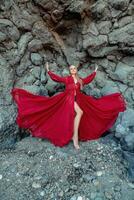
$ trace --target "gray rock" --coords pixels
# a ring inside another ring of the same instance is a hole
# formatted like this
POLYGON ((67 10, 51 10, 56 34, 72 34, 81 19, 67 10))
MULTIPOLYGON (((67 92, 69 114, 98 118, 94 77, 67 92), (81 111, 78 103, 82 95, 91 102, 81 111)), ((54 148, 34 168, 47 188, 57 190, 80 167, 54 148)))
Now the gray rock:
POLYGON ((126 136, 129 130, 128 128, 123 126, 124 125, 119 124, 116 126, 116 130, 115 135, 117 138, 124 138, 125 134, 126 136))
POLYGON ((0 104, 4 105, 3 106, 7 104, 10 104, 11 102, 11 95, 10 97, 9 93, 12 87, 14 80, 14 75, 13 70, 14 69, 10 68, 9 64, 4 57, 0 56, 0 70, 1 74, 0 79, 0 94, 1 92, 0 104))
POLYGON ((88 50, 89 55, 91 55, 93 57, 102 57, 109 52, 113 50, 113 47, 106 47, 108 43, 107 36, 103 35, 101 35, 97 36, 99 37, 86 35, 84 36, 83 47, 88 50))
POLYGON ((134 110, 129 108, 124 112, 124 113, 122 117, 122 119, 121 124, 125 127, 129 127, 127 128, 131 127, 134 127, 134 119, 133 121, 134 117, 134 110))
POLYGON ((5 106, 2 108, 1 106, 0 119, 0 145, 1 143, 0 148, 0 150, 5 149, 14 148, 15 144, 18 140, 20 137, 18 133, 19 132, 18 128, 15 123, 16 115, 16 111, 14 106, 12 105, 10 106, 5 106))
POLYGON ((100 34, 108 34, 110 31, 112 27, 112 25, 111 21, 101 21, 101 22, 97 24, 97 27, 100 34))
POLYGON ((131 46, 132 44, 133 42, 134 44, 134 23, 130 23, 132 24, 129 24, 119 29, 112 31, 114 32, 109 33, 108 38, 109 36, 109 43, 112 44, 124 43, 131 46))
POLYGON ((117 79, 126 84, 131 85, 129 86, 134 86, 134 80, 133 82, 134 74, 134 68, 123 63, 119 62, 116 67, 116 69, 114 73, 116 79, 117 76, 117 79))
POLYGON ((132 16, 128 16, 121 18, 118 23, 120 28, 121 27, 122 27, 128 24, 132 23, 133 19, 132 16))
POLYGON ((129 168, 128 171, 128 175, 129 181, 134 182, 134 153, 126 151, 123 151, 123 156, 127 161, 129 165, 128 168, 129 168))
POLYGON ((96 36, 100 34, 99 33, 97 29, 96 24, 92 22, 92 24, 91 22, 88 29, 85 27, 86 30, 82 32, 84 34, 91 33, 91 34, 96 36))
POLYGON ((117 10, 124 10, 128 7, 129 1, 130 0, 114 0, 112 1, 108 0, 108 1, 111 5, 111 6, 117 10))
POLYGON ((124 57, 122 60, 122 62, 126 64, 126 65, 133 66, 134 68, 134 57, 132 56, 126 56, 128 57, 124 57))
MULTIPOLYGON (((35 11, 34 9, 32 15, 27 8, 27 6, 25 9, 20 7, 19 6, 18 4, 14 2, 14 5, 13 5, 15 9, 14 10, 14 11, 11 16, 12 18, 13 23, 16 25, 19 30, 24 31, 31 31, 32 29, 33 24, 39 19, 38 15, 35 15, 34 12, 35 11)), ((24 6, 26 2, 27 4, 27 1, 26 0, 22 2, 24 2, 24 4, 24 6)))
POLYGON ((44 9, 46 10, 46 9, 50 10, 56 8, 58 6, 58 2, 57 2, 54 0, 51 2, 50 2, 47 0, 42 0, 44 1, 40 0, 35 0, 36 4, 40 6, 44 9))
POLYGON ((37 53, 31 53, 31 60, 34 65, 41 65, 43 61, 43 59, 41 55, 37 53))
POLYGON ((1 32, 0 33, 0 42, 2 42, 6 40, 8 38, 6 34, 1 32))
POLYGON ((71 11, 69 12, 81 13, 84 9, 84 1, 82 0, 76 0, 72 1, 70 0, 65 2, 67 3, 65 4, 69 4, 69 7, 68 5, 67 10, 71 11))
POLYGON ((131 132, 125 136, 124 139, 124 144, 126 147, 124 148, 128 151, 134 152, 134 133, 131 132))
POLYGON ((97 36, 99 37, 87 35, 84 37, 83 45, 85 49, 86 48, 88 47, 88 48, 92 47, 90 48, 95 47, 101 47, 102 45, 106 45, 108 41, 107 40, 107 36, 101 35, 97 36))
POLYGON ((75 196, 73 196, 69 199, 72 200, 77 200, 77 197, 75 196))
POLYGON ((37 52, 37 51, 42 49, 43 47, 42 42, 41 41, 37 39, 33 39, 30 43, 29 41, 28 47, 29 51, 33 52, 37 52))
POLYGON ((101 88, 105 86, 106 84, 106 76, 103 72, 99 71, 98 71, 95 79, 97 86, 97 87, 101 88))
POLYGON ((134 182, 134 165, 132 168, 131 166, 128 170, 128 177, 131 182, 134 182))
POLYGON ((10 59, 10 64, 14 66, 14 65, 18 64, 24 55, 28 44, 29 42, 32 38, 32 34, 29 32, 21 36, 20 40, 18 42, 18 49, 16 49, 12 52, 14 53, 9 56, 11 56, 10 59))
POLYGON ((101 94, 104 95, 111 94, 119 91, 117 86, 114 82, 110 81, 106 81, 106 85, 101 89, 101 94))
POLYGON ((2 31, 3 33, 3 30, 6 36, 6 39, 10 39, 15 41, 19 39, 20 35, 19 31, 15 25, 9 20, 5 19, 0 19, 0 31, 2 31))
POLYGON ((33 182, 32 185, 32 187, 36 189, 41 188, 41 187, 40 183, 33 182))
POLYGON ((97 19, 106 20, 111 18, 111 13, 108 7, 108 5, 106 1, 100 0, 98 1, 91 6, 90 9, 94 18, 97 19))
POLYGON ((43 45, 54 45, 54 40, 52 34, 48 29, 43 22, 44 21, 38 21, 35 23, 34 24, 32 31, 33 35, 42 42, 43 45))
POLYGON ((19 65, 17 65, 16 70, 16 75, 20 77, 23 76, 23 75, 26 71, 27 70, 33 67, 33 66, 30 59, 29 60, 30 54, 29 52, 26 52, 21 59, 19 65))
POLYGON ((127 88, 127 89, 124 94, 126 99, 128 103, 128 106, 131 106, 129 107, 133 109, 134 104, 133 99, 133 88, 127 88))
POLYGON ((12 4, 12 2, 6 0, 2 0, 0 5, 0 9, 3 11, 7 11, 11 8, 12 4))

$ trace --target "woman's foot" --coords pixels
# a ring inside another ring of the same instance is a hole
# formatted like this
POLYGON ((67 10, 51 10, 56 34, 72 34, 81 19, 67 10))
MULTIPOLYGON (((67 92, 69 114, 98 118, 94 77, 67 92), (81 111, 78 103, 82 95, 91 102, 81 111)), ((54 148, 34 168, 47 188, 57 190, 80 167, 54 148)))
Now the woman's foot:
POLYGON ((78 144, 74 144, 74 146, 76 150, 80 149, 80 146, 78 144))
POLYGON ((73 136, 72 138, 74 146, 76 150, 80 149, 80 147, 78 143, 78 139, 73 136))

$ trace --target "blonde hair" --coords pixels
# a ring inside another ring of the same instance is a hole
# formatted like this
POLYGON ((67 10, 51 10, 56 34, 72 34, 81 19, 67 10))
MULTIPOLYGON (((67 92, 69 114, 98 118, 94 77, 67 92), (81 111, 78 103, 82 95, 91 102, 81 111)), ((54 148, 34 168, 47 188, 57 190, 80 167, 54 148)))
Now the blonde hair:
MULTIPOLYGON (((80 88, 82 91, 83 87, 83 82, 81 78, 79 76, 77 72, 76 73, 76 78, 77 80, 80 84, 80 88)), ((76 69, 79 68, 74 65, 70 65, 69 68, 72 66, 74 66, 76 69)))

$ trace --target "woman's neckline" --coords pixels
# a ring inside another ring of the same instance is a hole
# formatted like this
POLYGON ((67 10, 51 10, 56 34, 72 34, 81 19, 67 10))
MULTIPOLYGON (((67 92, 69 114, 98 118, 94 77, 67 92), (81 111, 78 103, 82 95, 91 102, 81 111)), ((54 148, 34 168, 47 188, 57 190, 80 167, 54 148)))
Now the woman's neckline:
MULTIPOLYGON (((73 78, 74 82, 76 84, 78 83, 78 81, 75 82, 75 81, 72 75, 71 76, 73 78)), ((76 80, 77 80, 77 79, 76 80)))

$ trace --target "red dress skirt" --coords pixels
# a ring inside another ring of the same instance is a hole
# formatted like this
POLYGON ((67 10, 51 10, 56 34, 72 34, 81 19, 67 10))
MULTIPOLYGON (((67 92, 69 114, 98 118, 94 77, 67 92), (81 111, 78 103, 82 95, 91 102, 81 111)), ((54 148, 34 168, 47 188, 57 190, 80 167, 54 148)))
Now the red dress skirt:
MULTIPOLYGON (((63 77, 55 74, 51 71, 47 71, 50 77, 53 81, 64 83, 66 87, 64 91, 50 97, 46 96, 42 96, 34 94, 26 90, 19 88, 12 88, 11 94, 17 105, 18 111, 16 122, 20 128, 29 129, 33 137, 35 137, 47 139, 56 146, 60 146, 61 147, 69 143, 73 136, 75 112, 74 107, 74 102, 75 100, 83 111, 83 114, 80 121, 78 133, 79 139, 80 141, 84 141, 96 139, 100 137, 106 131, 112 127, 116 120, 118 116, 119 112, 122 112, 126 110, 126 102, 124 98, 120 92, 115 93, 103 96, 104 97, 96 98, 85 94, 81 92, 79 82, 75 83, 73 78, 71 75, 63 77), (74 98, 75 91, 77 96, 74 98)), ((85 78, 81 78, 83 82, 83 85, 90 83, 94 78, 96 73, 95 71, 89 75, 85 78)))

